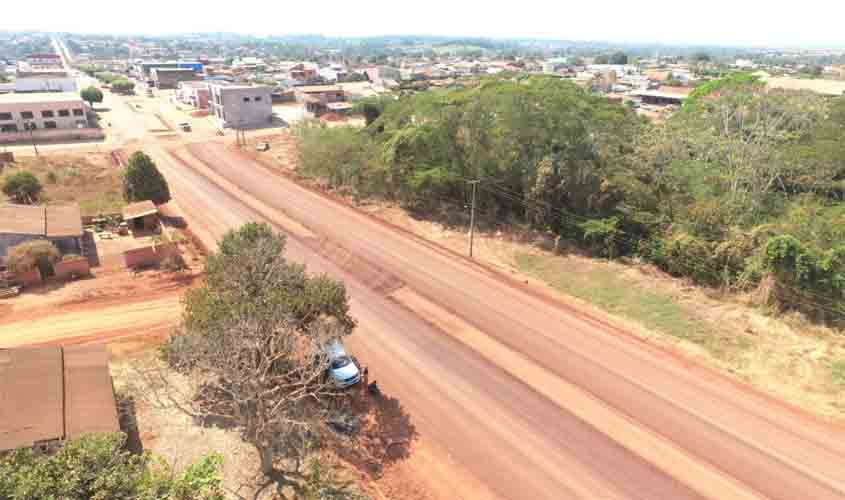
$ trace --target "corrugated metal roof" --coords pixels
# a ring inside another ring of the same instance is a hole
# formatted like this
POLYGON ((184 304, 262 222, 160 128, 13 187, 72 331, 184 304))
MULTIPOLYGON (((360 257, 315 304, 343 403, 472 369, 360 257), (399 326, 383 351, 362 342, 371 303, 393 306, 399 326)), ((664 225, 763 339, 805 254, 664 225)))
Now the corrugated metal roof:
POLYGON ((154 203, 149 200, 142 201, 130 204, 124 207, 122 214, 124 219, 127 220, 158 213, 157 209, 154 203))
POLYGON ((0 349, 0 451, 30 446, 40 441, 72 438, 88 433, 117 431, 119 426, 112 383, 108 366, 108 354, 103 344, 77 346, 0 349))
POLYGON ((0 205, 0 233, 35 235, 50 237, 58 237, 79 236, 83 233, 79 205, 55 206, 8 205, 0 205))
POLYGON ((24 234, 33 235, 44 235, 45 207, 26 205, 0 205, 0 233, 24 234))
POLYGON ((43 347, 8 350, 0 350, 0 451, 30 446, 39 441, 60 439, 64 436, 62 352, 60 347, 43 347))
POLYGON ((83 233, 80 210, 78 205, 69 205, 65 206, 47 206, 46 219, 47 237, 79 236, 83 233))
POLYGON ((112 381, 108 366, 108 353, 102 344, 94 345, 68 346, 64 347, 64 379, 65 401, 64 413, 66 438, 74 438, 86 433, 103 432, 117 432, 119 428, 112 381))

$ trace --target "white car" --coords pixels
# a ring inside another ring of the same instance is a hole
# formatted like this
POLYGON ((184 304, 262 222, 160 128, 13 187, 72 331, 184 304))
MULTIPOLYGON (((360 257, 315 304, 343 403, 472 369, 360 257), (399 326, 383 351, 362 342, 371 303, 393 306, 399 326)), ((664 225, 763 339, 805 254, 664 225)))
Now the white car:
POLYGON ((339 388, 345 388, 357 384, 361 379, 361 372, 354 360, 347 354, 343 345, 339 340, 334 339, 325 347, 329 358, 329 363, 328 374, 335 385, 339 388))

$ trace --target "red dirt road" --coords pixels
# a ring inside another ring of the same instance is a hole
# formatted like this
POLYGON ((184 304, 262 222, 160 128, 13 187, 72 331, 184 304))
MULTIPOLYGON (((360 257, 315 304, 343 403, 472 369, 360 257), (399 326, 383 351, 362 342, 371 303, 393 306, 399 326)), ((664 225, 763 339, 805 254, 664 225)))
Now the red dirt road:
POLYGON ((209 143, 154 154, 198 237, 211 242, 227 229, 252 220, 268 221, 289 235, 288 257, 306 263, 313 272, 325 272, 346 281, 360 326, 350 343, 386 392, 402 401, 419 433, 433 490, 443 498, 563 499, 739 499, 817 500, 845 498, 845 433, 841 427, 826 424, 708 370, 646 344, 556 298, 550 297, 285 179, 223 144, 209 143))

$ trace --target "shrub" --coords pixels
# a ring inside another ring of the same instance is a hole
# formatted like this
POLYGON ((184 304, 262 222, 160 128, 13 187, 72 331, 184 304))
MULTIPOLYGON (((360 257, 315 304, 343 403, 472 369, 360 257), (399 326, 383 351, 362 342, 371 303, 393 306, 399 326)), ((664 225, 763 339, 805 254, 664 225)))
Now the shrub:
POLYGON ((583 232, 583 237, 584 242, 591 246, 599 255, 612 259, 618 255, 618 247, 617 240, 622 234, 619 227, 619 220, 616 216, 604 219, 591 219, 578 225, 583 232))
POLYGON ((31 204, 37 201, 39 196, 43 189, 41 184, 35 175, 30 172, 23 171, 7 176, 2 187, 2 192, 16 203, 27 204, 31 204))
POLYGON ((62 257, 57 248, 50 242, 46 240, 35 240, 19 244, 9 249, 7 262, 9 269, 14 272, 27 272, 35 269, 38 265, 39 261, 46 260, 50 265, 56 262, 62 257))
POLYGON ((161 264, 161 268, 169 272, 179 272, 183 271, 187 269, 187 265, 184 259, 181 254, 176 252, 169 255, 162 260, 161 264))

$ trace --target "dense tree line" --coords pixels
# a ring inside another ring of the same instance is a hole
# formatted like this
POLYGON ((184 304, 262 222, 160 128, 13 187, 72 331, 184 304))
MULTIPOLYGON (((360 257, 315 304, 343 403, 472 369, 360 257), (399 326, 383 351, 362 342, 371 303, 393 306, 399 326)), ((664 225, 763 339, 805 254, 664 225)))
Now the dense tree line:
POLYGON ((813 94, 766 90, 749 76, 737 75, 697 91, 686 106, 661 125, 646 122, 624 107, 588 93, 567 82, 544 77, 485 80, 475 88, 431 91, 396 100, 367 101, 358 106, 368 119, 366 129, 300 127, 300 168, 305 174, 325 178, 331 185, 351 187, 361 196, 379 196, 398 200, 411 209, 430 212, 445 204, 463 211, 469 179, 481 179, 480 208, 489 216, 504 222, 522 222, 558 235, 602 256, 636 255, 653 262, 668 271, 709 285, 748 288, 775 281, 773 302, 782 307, 803 309, 829 320, 842 318, 841 294, 845 284, 845 228, 842 224, 845 171, 845 98, 828 100, 813 94))

